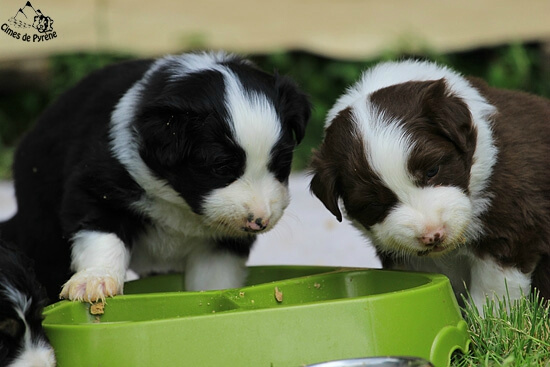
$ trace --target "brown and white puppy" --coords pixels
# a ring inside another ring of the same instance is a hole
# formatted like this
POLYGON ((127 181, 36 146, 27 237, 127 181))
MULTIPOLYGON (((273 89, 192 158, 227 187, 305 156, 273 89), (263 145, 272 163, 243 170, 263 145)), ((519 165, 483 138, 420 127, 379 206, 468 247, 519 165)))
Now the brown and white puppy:
POLYGON ((366 234, 376 248, 384 267, 444 273, 449 277, 457 294, 463 292, 465 283, 474 303, 480 308, 487 295, 508 295, 515 300, 535 286, 546 299, 550 297, 550 104, 548 100, 520 92, 495 89, 478 79, 466 78, 447 68, 428 62, 404 61, 383 63, 364 73, 361 79, 340 98, 328 114, 324 141, 313 157, 311 190, 338 219, 342 219, 340 203, 347 217, 366 234))

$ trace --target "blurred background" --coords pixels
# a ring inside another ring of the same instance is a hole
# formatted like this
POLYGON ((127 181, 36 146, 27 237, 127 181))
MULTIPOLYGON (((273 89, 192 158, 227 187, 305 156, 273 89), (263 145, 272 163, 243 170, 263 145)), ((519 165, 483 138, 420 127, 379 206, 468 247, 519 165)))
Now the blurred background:
POLYGON ((522 90, 550 97, 550 1, 476 0, 445 1, 427 0, 282 0, 188 1, 72 0, 1 0, 0 8, 0 218, 7 218, 15 212, 10 168, 14 148, 24 132, 32 126, 40 112, 60 94, 92 70, 123 59, 150 57, 193 50, 222 49, 247 55, 263 69, 291 75, 311 97, 314 109, 305 140, 297 150, 290 184, 293 200, 280 224, 272 231, 261 237, 250 258, 250 264, 298 264, 379 267, 370 246, 349 223, 339 224, 308 191, 307 166, 311 152, 321 141, 325 114, 340 94, 359 77, 364 69, 380 61, 408 57, 431 59, 450 66, 463 73, 483 78, 493 86, 522 90))

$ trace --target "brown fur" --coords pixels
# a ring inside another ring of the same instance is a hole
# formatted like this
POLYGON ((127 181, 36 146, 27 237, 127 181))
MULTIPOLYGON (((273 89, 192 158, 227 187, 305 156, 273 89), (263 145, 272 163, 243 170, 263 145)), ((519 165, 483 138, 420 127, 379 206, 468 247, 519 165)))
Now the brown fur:
POLYGON ((498 157, 488 189, 494 196, 490 210, 482 218, 486 234, 482 240, 474 246, 479 256, 492 256, 498 259, 503 265, 514 266, 525 272, 534 271, 531 284, 538 289, 545 298, 550 300, 550 101, 527 93, 490 88, 484 81, 477 79, 469 80, 490 103, 497 107, 498 113, 493 123, 495 144, 499 151, 498 157))

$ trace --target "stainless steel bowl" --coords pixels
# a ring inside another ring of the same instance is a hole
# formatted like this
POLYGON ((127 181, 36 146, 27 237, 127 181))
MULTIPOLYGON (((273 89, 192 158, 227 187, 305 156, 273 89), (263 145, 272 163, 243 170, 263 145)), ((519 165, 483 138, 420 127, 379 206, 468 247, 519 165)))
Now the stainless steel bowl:
POLYGON ((309 365, 306 367, 434 367, 431 363, 421 358, 407 357, 373 357, 369 358, 364 358, 340 360, 332 361, 309 365))

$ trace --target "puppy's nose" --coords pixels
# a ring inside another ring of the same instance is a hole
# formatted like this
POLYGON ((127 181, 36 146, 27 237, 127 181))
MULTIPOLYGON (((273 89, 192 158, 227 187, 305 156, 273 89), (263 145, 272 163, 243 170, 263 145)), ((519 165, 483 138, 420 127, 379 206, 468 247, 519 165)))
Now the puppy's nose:
POLYGON ((425 234, 420 237, 420 241, 425 245, 429 247, 435 246, 440 244, 444 241, 445 237, 445 230, 442 228, 437 228, 439 229, 427 231, 425 234))
POLYGON ((265 219, 261 217, 257 217, 253 215, 249 215, 247 219, 246 226, 247 231, 259 232, 267 228, 267 227, 269 223, 269 219, 265 219))

